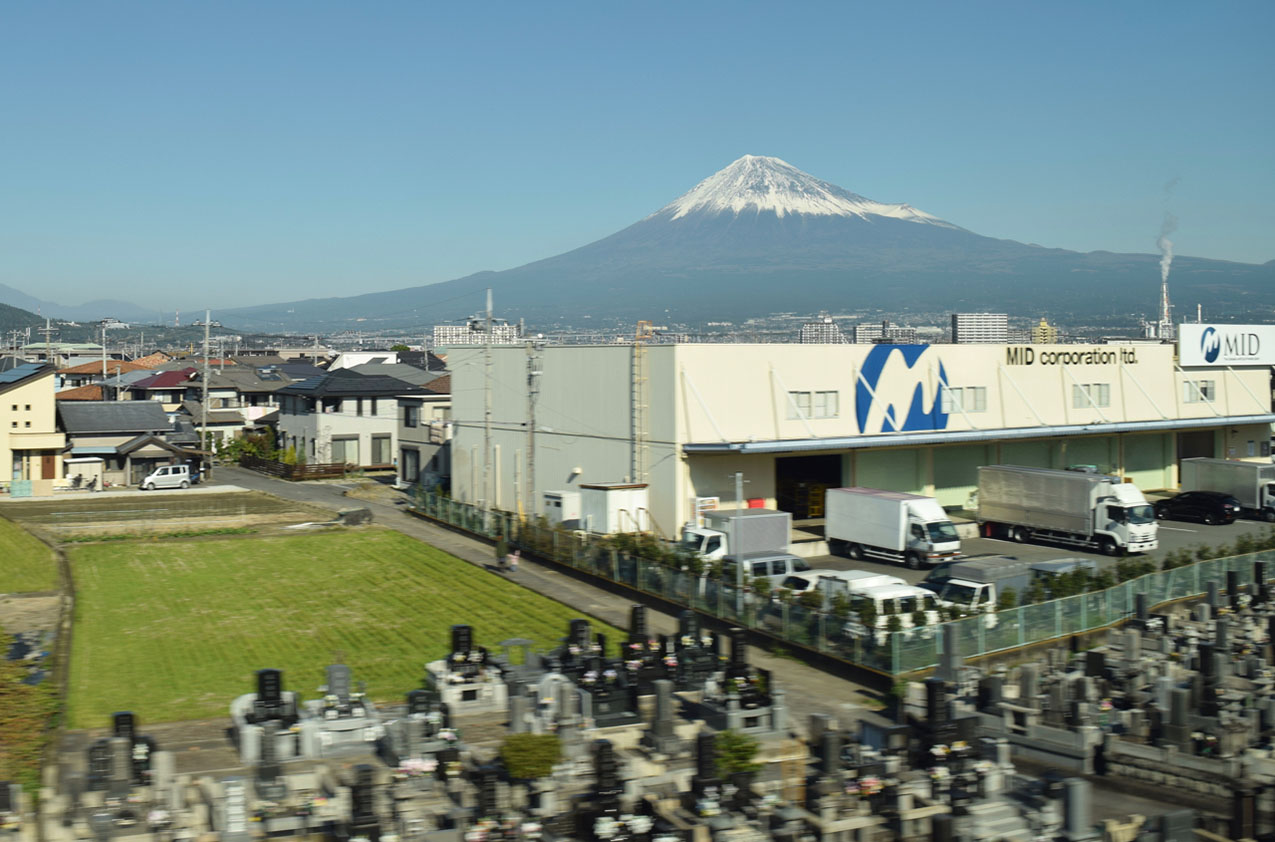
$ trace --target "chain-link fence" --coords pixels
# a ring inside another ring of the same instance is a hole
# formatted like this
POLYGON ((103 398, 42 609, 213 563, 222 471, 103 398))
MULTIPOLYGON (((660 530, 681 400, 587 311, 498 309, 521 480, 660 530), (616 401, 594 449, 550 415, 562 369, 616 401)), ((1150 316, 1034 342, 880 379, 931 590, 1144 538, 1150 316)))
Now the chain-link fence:
POLYGON ((901 675, 936 666, 947 634, 957 636, 956 651, 968 658, 1014 649, 1112 625, 1134 614, 1137 594, 1146 594, 1149 608, 1206 592, 1211 581, 1224 591, 1228 572, 1236 572, 1241 585, 1252 583, 1256 561, 1275 562, 1275 552, 1269 551, 1204 561, 1145 575, 1105 589, 930 626, 864 636, 852 633, 844 617, 781 601, 763 599, 747 589, 616 550, 601 538, 524 522, 512 513, 489 511, 422 490, 412 511, 482 537, 493 538, 501 535, 523 551, 737 625, 760 631, 789 644, 889 675, 901 675))

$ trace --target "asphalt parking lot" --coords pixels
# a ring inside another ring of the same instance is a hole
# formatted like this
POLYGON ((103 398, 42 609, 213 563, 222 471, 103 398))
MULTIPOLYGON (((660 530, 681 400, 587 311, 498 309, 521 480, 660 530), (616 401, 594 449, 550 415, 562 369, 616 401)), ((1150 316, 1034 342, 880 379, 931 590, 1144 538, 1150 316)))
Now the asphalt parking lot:
MULTIPOLYGON (((1148 555, 1157 562, 1167 553, 1204 544, 1211 545, 1232 544, 1241 534, 1266 535, 1271 526, 1263 521, 1239 520, 1232 524, 1211 526, 1192 522, 1159 520, 1159 549, 1148 555)), ((992 555, 1009 556, 1034 562, 1065 558, 1088 558, 1096 560, 1103 567, 1114 565, 1117 559, 1070 546, 1033 543, 1020 544, 1007 540, 984 538, 962 540, 962 553, 969 557, 992 555)), ((812 567, 818 569, 848 570, 855 569, 889 573, 914 583, 925 578, 927 570, 910 570, 900 564, 868 560, 856 561, 841 556, 825 555, 806 559, 812 567)))

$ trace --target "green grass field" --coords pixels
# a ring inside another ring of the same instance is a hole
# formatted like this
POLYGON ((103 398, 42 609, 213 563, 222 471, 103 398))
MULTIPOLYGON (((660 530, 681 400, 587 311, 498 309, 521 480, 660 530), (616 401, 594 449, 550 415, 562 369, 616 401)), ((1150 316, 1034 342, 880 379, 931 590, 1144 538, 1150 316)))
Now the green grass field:
POLYGON ((59 583, 57 560, 55 554, 49 547, 12 522, 0 517, 0 593, 20 593, 57 590, 59 583))
MULTIPOLYGON (((315 699, 326 666, 339 654, 375 700, 396 700, 422 684, 425 663, 446 655, 452 623, 471 623, 478 643, 492 648, 504 638, 527 637, 546 649, 566 633, 568 621, 581 613, 392 530, 373 530, 251 539, 103 543, 68 547, 77 589, 69 700, 69 727, 103 727, 114 710, 134 710, 144 723, 226 715, 232 697, 253 690, 254 670, 265 667, 283 668, 286 688, 315 699)), ((613 640, 619 640, 619 630, 594 623, 613 640)))

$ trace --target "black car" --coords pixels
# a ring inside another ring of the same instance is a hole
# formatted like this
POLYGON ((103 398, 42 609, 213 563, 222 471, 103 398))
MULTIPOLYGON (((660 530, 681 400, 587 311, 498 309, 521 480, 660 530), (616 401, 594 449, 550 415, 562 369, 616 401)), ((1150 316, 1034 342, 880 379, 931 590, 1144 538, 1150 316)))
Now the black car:
POLYGON ((1156 501, 1154 507, 1156 518, 1163 519, 1198 520, 1207 524, 1232 523, 1240 514, 1241 506, 1238 500, 1232 496, 1221 492, 1207 491, 1188 491, 1169 498, 1156 501))

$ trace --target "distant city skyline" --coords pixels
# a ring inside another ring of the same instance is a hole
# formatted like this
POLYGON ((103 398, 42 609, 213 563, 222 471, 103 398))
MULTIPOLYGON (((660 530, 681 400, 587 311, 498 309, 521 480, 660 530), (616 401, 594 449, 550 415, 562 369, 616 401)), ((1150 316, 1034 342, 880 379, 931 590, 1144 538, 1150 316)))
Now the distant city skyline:
POLYGON ((641 220, 743 154, 775 155, 820 178, 880 202, 903 202, 984 235, 1074 250, 1153 253, 1167 214, 1177 217, 1176 254, 1258 263, 1272 260, 1275 117, 1266 87, 1275 65, 1265 39, 1275 19, 1270 3, 1028 6, 1008 3, 877 5, 650 4, 617 8, 586 4, 459 6, 389 2, 368 6, 327 2, 190 6, 133 2, 7 6, 0 14, 0 133, 7 164, 0 172, 0 283, 66 305, 102 298, 127 299, 158 312, 237 306, 401 288, 517 266, 581 246, 641 220))

